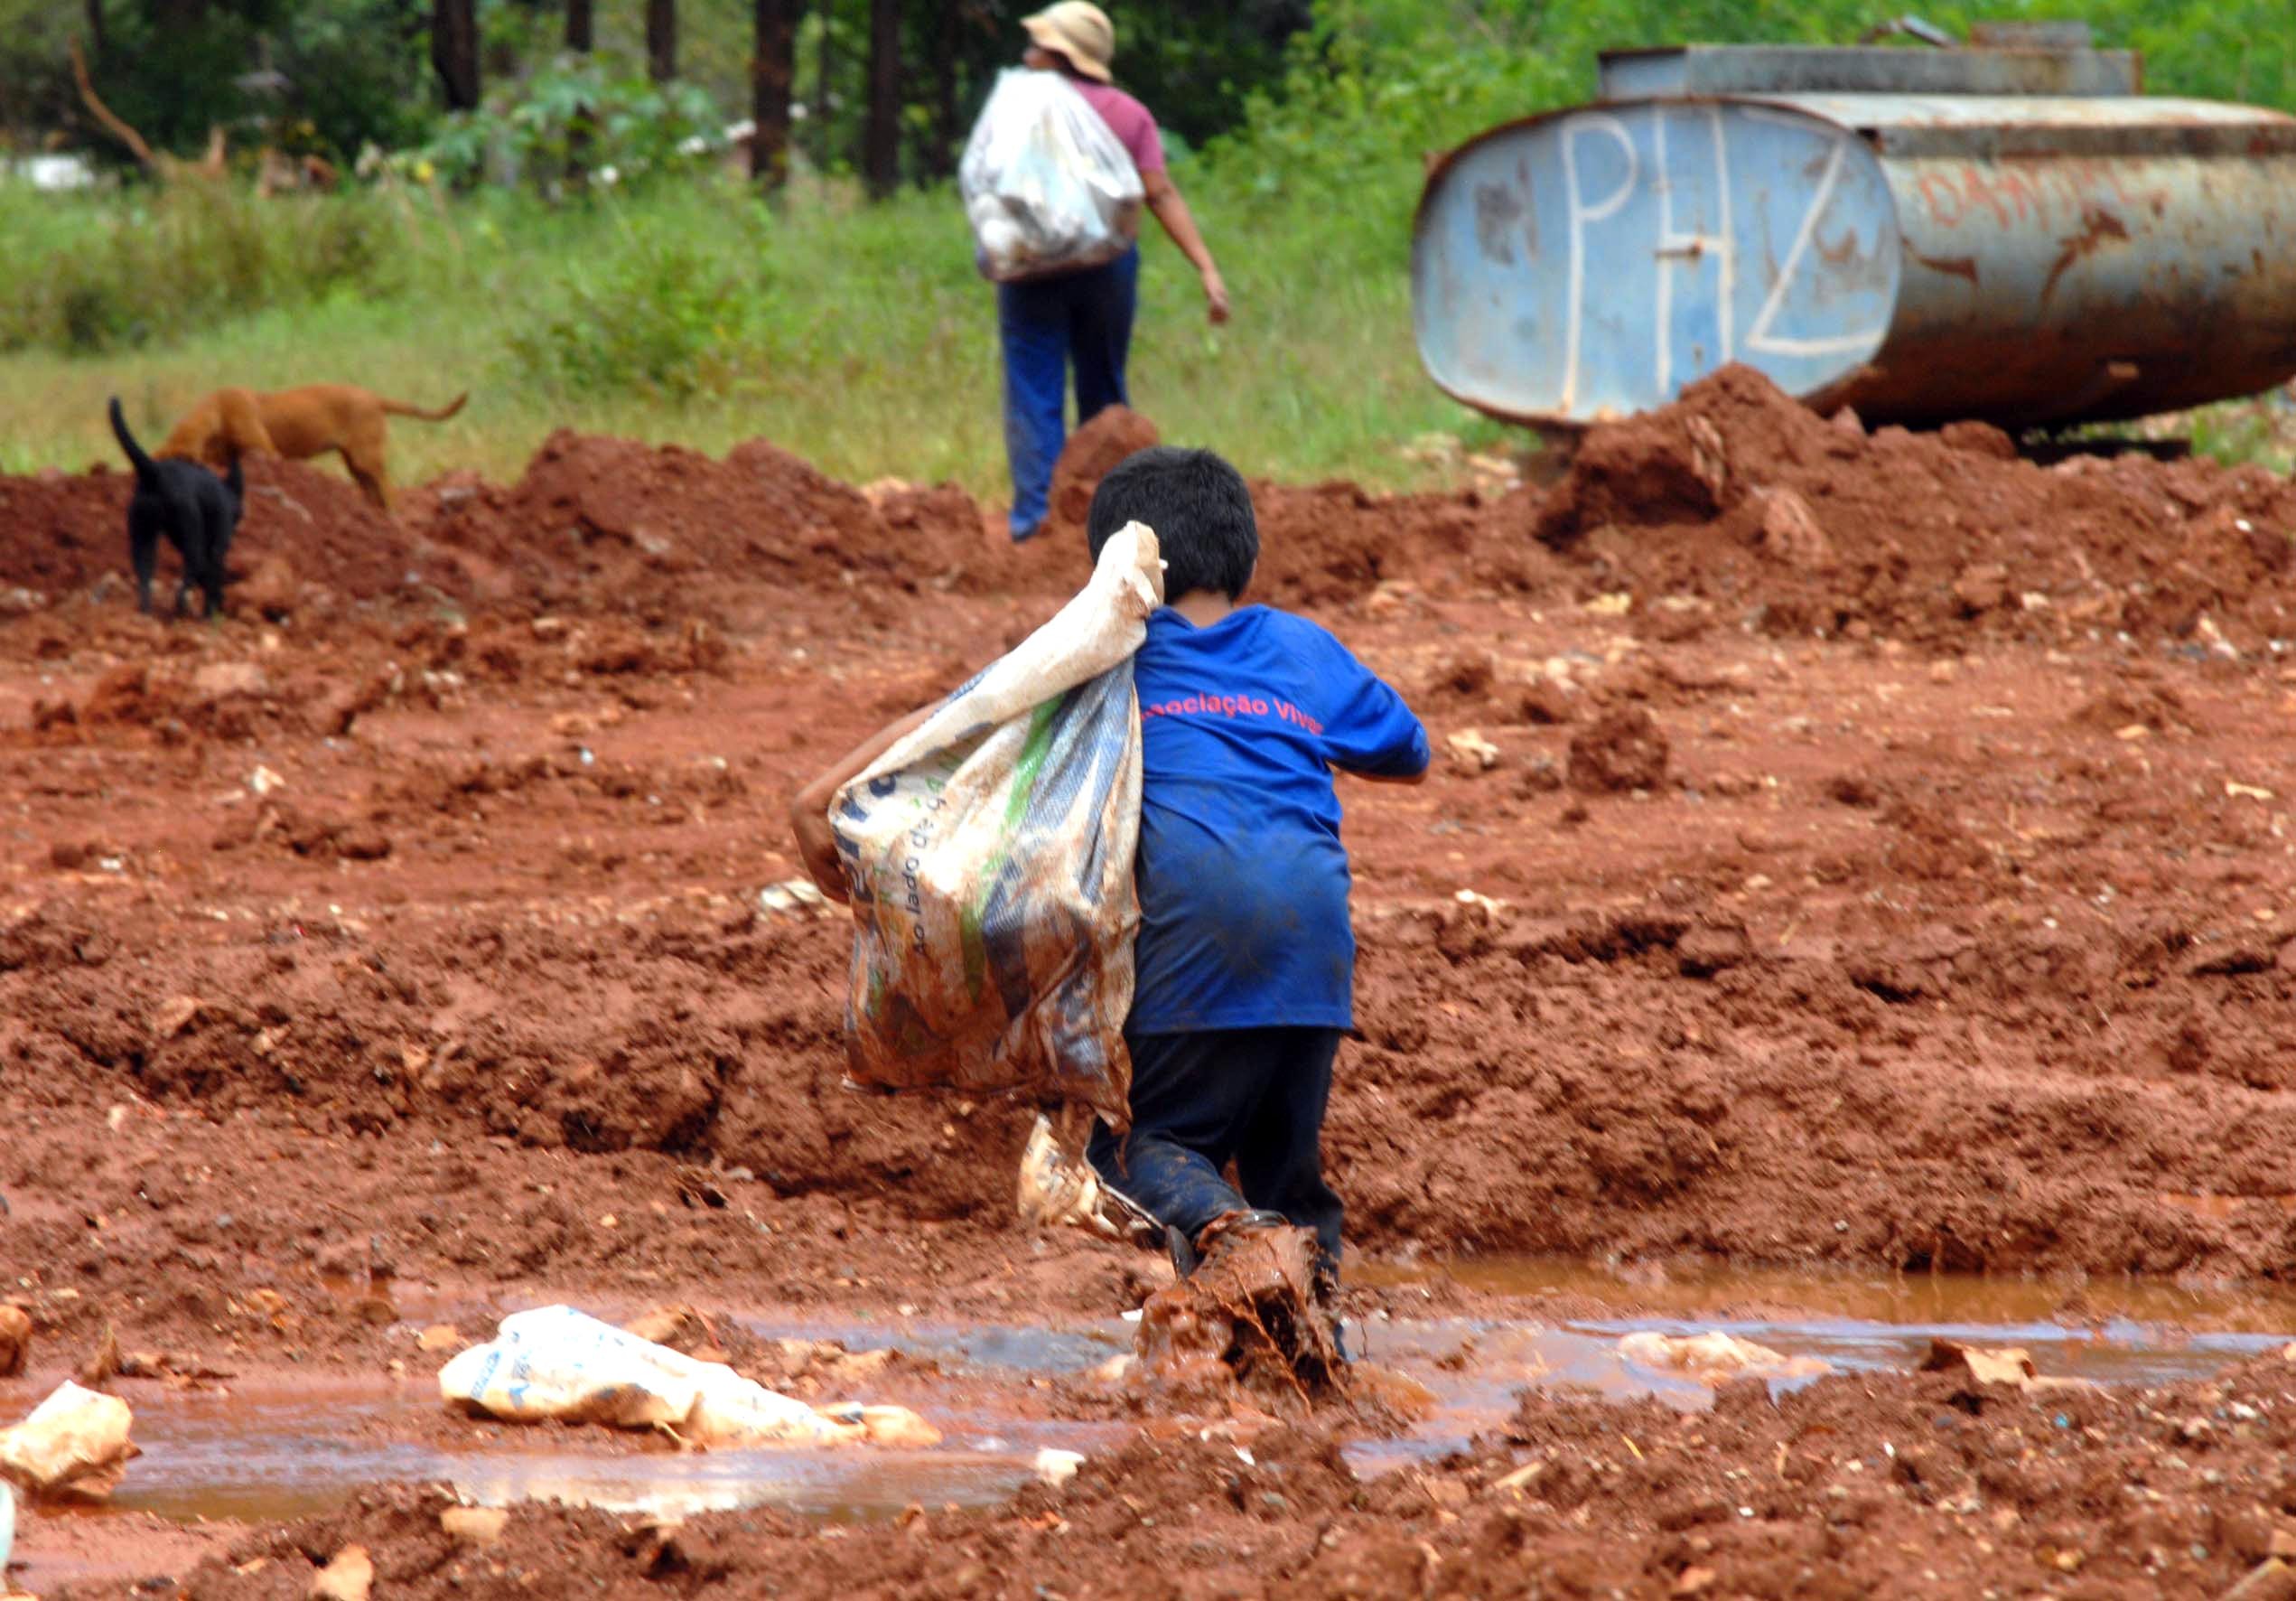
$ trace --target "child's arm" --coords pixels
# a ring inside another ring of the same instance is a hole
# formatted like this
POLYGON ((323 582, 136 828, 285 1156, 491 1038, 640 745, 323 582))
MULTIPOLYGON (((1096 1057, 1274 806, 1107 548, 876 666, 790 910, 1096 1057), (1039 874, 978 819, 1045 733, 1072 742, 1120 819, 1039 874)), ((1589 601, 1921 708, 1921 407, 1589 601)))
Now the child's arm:
POLYGON ((902 717, 868 738, 798 791, 791 804, 790 819, 802 863, 810 880, 829 898, 841 903, 849 901, 849 890, 828 817, 828 808, 836 792, 903 736, 920 726, 938 707, 929 705, 902 717))
POLYGON ((1425 783, 1432 771, 1432 763, 1422 766, 1415 772, 1405 773, 1362 772, 1346 768, 1334 769, 1367 782, 1390 785, 1418 786, 1425 783))
POLYGON ((1334 641, 1335 659, 1330 669, 1329 720, 1321 734, 1332 769, 1373 782, 1415 785, 1424 782, 1431 770, 1432 751, 1423 726, 1394 688, 1367 669, 1334 641))

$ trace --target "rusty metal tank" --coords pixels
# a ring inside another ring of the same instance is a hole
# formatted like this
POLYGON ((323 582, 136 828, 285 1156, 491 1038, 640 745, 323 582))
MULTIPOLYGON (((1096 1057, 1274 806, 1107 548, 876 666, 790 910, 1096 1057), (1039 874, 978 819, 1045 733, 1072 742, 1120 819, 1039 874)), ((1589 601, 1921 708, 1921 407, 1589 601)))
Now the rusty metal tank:
POLYGON ((1598 102, 1499 126, 1451 153, 1430 172, 1414 228, 1412 280, 1415 337, 1429 374, 1451 395, 1490 415, 1542 425, 1580 425, 1662 405, 1694 379, 1731 361, 1748 362, 1814 405, 1853 405, 1869 422, 1983 418, 2012 427, 2129 417, 2258 391, 2296 375, 2296 118, 2258 108, 2143 96, 2133 54, 2067 48, 1948 49, 1694 46, 1606 54, 1598 102))

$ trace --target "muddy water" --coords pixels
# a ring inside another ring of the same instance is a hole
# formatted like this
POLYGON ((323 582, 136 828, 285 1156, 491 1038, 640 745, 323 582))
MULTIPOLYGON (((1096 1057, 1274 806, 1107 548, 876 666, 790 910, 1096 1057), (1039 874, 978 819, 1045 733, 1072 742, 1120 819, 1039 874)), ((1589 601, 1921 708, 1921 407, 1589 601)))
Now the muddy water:
MULTIPOLYGON (((887 1518, 910 1504, 994 1504, 1026 1480, 1041 1447, 1096 1453, 1123 1436, 1124 1424, 1046 1421, 1022 1404, 1031 1380, 1085 1372, 1132 1346, 1133 1326, 1120 1319, 1065 1327, 806 1322, 744 1319, 761 1336, 838 1339, 855 1352, 888 1344, 936 1363, 942 1376, 905 1396, 945 1431, 941 1447, 916 1453, 766 1449, 676 1455, 591 1428, 471 1431, 442 1427, 435 1390, 425 1381, 341 1381, 271 1389, 130 1393, 141 1456, 113 1504, 172 1519, 271 1520, 321 1511, 365 1485, 391 1481, 443 1481, 479 1504, 546 1498, 666 1514, 766 1505, 835 1522, 887 1518)), ((1443 1276, 1492 1297, 1500 1315, 1418 1318, 1379 1315, 1351 1325, 1358 1354, 1432 1396, 1417 1425, 1402 1438, 1356 1442, 1348 1451, 1358 1470, 1371 1475, 1434 1457, 1500 1424, 1526 1384, 1620 1400, 1650 1394, 1686 1409, 1708 1405, 1711 1392, 1680 1374, 1641 1367, 1619 1354, 1619 1337, 1642 1329, 1687 1334, 1715 1328, 1843 1370, 1910 1368, 1936 1336, 2028 1348, 2042 1371, 2114 1383, 2156 1383, 2202 1375, 2286 1342, 2296 1326, 2296 1298, 2157 1286, 2087 1286, 2068 1309, 2067 1287, 2015 1281, 1719 1272, 1614 1273, 1553 1261, 1479 1261, 1360 1269, 1358 1278, 1404 1291, 1443 1276)), ((5 1384, 0 1409, 19 1411, 37 1396, 5 1384)))
POLYGON ((550 1499, 660 1516, 768 1505, 834 1522, 892 1516, 912 1503, 973 1505, 999 1503, 1027 1477, 1039 1447, 1097 1450, 1110 1437, 1107 1428, 1004 1417, 980 1404, 934 1407, 945 1443, 933 1450, 895 1454, 866 1450, 726 1449, 695 1454, 630 1450, 630 1438, 600 1430, 537 1428, 460 1446, 436 1444, 438 1402, 427 1385, 341 1388, 333 1393, 242 1391, 228 1395, 182 1393, 134 1397, 136 1438, 143 1451, 112 1504, 168 1517, 258 1521, 301 1516, 330 1507, 361 1487, 387 1481, 442 1482, 478 1505, 550 1499))

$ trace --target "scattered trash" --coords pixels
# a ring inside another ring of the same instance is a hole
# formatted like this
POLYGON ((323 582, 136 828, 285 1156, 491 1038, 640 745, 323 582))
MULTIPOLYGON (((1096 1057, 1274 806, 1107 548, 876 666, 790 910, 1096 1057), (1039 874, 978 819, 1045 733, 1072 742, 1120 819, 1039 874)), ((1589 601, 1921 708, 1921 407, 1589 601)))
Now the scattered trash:
POLYGON ((358 1543, 344 1546, 328 1564, 315 1574, 307 1592, 311 1601, 367 1601, 373 1587, 374 1567, 367 1550, 358 1543))
POLYGON ((1075 1477, 1085 1458, 1081 1453, 1048 1447, 1039 1448, 1033 1460, 1032 1468, 1037 1477, 1045 1484, 1057 1487, 1064 1485, 1075 1477))
POLYGON ((127 1461, 137 1453, 130 1439, 132 1411, 125 1401, 66 1381, 20 1423, 0 1432, 0 1472, 35 1497, 93 1503, 106 1500, 121 1482, 127 1461))
POLYGON ((1937 1336, 1918 1371, 1959 1373, 1980 1384, 2000 1384, 2031 1391, 2098 1389, 2094 1381, 2077 1378, 2039 1375, 2029 1352, 2019 1347, 1977 1348, 1937 1336))
POLYGON ((1470 775, 1488 771, 1498 765, 1501 751, 1481 735, 1478 729, 1469 728, 1451 733, 1446 739, 1446 750, 1454 768, 1470 775))
POLYGON ((480 1547, 491 1544, 501 1539, 509 1514, 506 1509, 457 1506, 443 1510, 440 1515, 441 1531, 458 1543, 480 1547))
POLYGON ((2234 781, 2227 781, 2225 787, 2226 797, 2231 798, 2245 798, 2267 801, 2274 799, 2274 791, 2269 789, 2251 785, 2234 781))
POLYGON ((285 780, 267 766, 257 765, 247 781, 248 788, 258 796, 265 796, 285 787, 285 780))
POLYGON ((786 915, 807 914, 828 905, 826 898, 810 880, 798 878, 766 885, 759 893, 758 899, 762 909, 769 913, 786 915))
POLYGON ((1620 591, 1601 595, 1584 603, 1582 609, 1589 614, 1599 617, 1619 617, 1628 614, 1633 607, 1633 597, 1630 592, 1620 591))
POLYGON ((1019 1173, 1017 1207, 1022 1221, 1040 1229, 1071 1225, 1108 1239, 1123 1239, 1130 1231, 1108 1215, 1111 1204, 1123 1209, 1123 1201, 1102 1184, 1096 1172, 1082 1156, 1065 1154, 1048 1118, 1040 1112, 1025 1147, 1019 1173))
POLYGON ((464 1350, 438 1374, 441 1395, 447 1404, 514 1421, 588 1421, 622 1428, 659 1429, 689 1445, 840 1444, 863 1440, 912 1447, 938 1442, 938 1432, 903 1408, 845 1408, 842 1416, 769 1390, 721 1363, 703 1362, 562 1305, 515 1314, 501 1320, 495 1341, 464 1350))
POLYGON ((464 1344, 463 1337, 453 1325, 439 1324, 427 1326, 419 1333, 415 1339, 417 1350, 427 1353, 451 1349, 464 1344))
POLYGON ((1621 1357, 1647 1367, 1679 1372, 1700 1384, 1713 1386, 1741 1377, 1793 1378, 1817 1376, 1831 1371, 1831 1364, 1815 1357, 1792 1357, 1756 1343, 1717 1331, 1696 1335, 1678 1336, 1640 1330, 1620 1337, 1618 1349, 1621 1357))
POLYGON ((8 1584, 5 1574, 13 1547, 15 1521, 15 1493, 13 1484, 4 1476, 0 1476, 0 1593, 13 1588, 8 1584))

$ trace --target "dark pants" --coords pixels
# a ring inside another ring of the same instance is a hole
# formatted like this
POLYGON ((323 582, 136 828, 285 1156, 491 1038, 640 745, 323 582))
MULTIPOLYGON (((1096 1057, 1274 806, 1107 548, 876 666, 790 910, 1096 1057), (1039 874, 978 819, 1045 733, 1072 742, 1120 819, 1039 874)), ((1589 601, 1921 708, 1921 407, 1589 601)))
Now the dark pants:
POLYGON ((1079 426, 1112 404, 1128 404, 1125 368, 1134 314, 1139 256, 1137 245, 1103 267, 998 286, 999 327, 1003 354, 1005 435, 1014 493, 1010 526, 1016 538, 1033 532, 1046 517, 1054 467, 1065 442, 1065 408, 1069 366, 1073 363, 1079 426))
POLYGON ((1341 1031, 1298 1026, 1127 1036, 1132 1058, 1132 1131, 1120 1142, 1105 1125, 1097 1124, 1087 1154, 1104 1180, 1190 1240, 1219 1214, 1252 1207, 1280 1212, 1294 1224, 1312 1229, 1335 1265, 1341 1247, 1342 1204, 1321 1175, 1321 1137, 1341 1031), (1241 1194, 1222 1175, 1232 1158, 1240 1182, 1241 1194))

